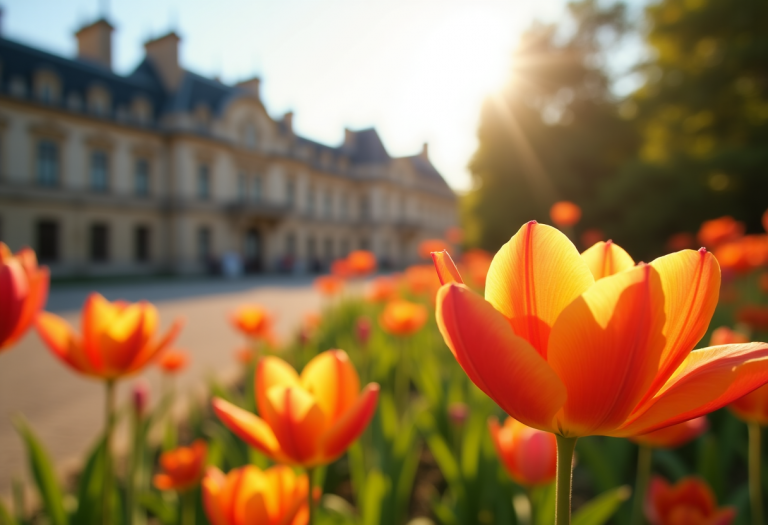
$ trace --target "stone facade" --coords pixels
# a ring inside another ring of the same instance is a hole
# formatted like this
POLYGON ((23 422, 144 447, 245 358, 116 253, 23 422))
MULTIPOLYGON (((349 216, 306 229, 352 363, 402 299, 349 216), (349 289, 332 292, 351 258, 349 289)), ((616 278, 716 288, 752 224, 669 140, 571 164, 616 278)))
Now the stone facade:
POLYGON ((58 276, 171 272, 198 273, 217 270, 222 259, 237 253, 248 271, 319 271, 354 248, 372 249, 383 266, 399 267, 417 261, 416 246, 425 238, 440 237, 457 222, 456 197, 429 160, 426 144, 418 156, 391 158, 374 129, 346 131, 343 144, 331 148, 294 134, 291 112, 276 120, 270 117, 260 99, 258 78, 230 86, 185 70, 178 62, 179 37, 173 33, 146 43, 146 57, 131 75, 121 76, 111 71, 111 24, 101 20, 78 31, 79 54, 75 59, 62 58, 0 37, 0 238, 14 250, 28 244, 58 276))

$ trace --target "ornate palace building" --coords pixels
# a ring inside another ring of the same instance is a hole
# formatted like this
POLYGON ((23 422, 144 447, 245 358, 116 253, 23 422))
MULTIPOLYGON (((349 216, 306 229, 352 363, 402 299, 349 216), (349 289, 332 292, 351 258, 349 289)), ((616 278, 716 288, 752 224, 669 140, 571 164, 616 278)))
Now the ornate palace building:
POLYGON ((297 135, 292 128, 292 112, 273 120, 260 99, 258 77, 230 86, 185 70, 178 60, 179 37, 174 32, 145 43, 145 58, 129 76, 120 76, 111 70, 111 26, 104 18, 77 31, 78 55, 75 59, 61 57, 0 37, 0 238, 14 250, 29 245, 57 276, 170 272, 197 273, 216 270, 222 259, 241 259, 246 271, 319 270, 354 248, 372 249, 383 266, 402 266, 417 260, 416 247, 423 238, 440 237, 457 221, 456 196, 430 162, 426 145, 417 156, 391 158, 374 129, 347 131, 341 146, 326 146, 297 135))

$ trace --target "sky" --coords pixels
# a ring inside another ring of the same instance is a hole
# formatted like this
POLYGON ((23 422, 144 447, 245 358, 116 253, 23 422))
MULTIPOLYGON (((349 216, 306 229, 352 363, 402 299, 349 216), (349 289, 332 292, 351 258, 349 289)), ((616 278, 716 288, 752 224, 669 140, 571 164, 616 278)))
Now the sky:
POLYGON ((376 128, 391 156, 415 155, 427 141, 431 160, 453 188, 459 191, 469 188, 470 180, 466 167, 476 147, 476 131, 483 97, 502 86, 510 64, 511 54, 522 31, 534 20, 556 21, 564 14, 565 0, 295 0, 11 0, 3 0, 2 36, 66 56, 76 56, 75 30, 105 13, 116 28, 113 38, 113 68, 120 74, 130 73, 143 59, 143 42, 173 30, 181 35, 180 61, 186 69, 230 83, 260 75, 263 103, 273 119, 294 110, 294 128, 298 134, 331 145, 341 144, 345 129, 376 128))

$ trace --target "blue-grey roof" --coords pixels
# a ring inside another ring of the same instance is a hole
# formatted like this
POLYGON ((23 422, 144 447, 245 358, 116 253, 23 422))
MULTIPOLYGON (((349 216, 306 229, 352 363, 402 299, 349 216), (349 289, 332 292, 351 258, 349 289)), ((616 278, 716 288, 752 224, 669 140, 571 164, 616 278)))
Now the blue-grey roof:
POLYGON ((349 146, 342 146, 342 150, 348 155, 352 163, 359 164, 375 164, 388 163, 391 159, 382 142, 378 134, 374 128, 370 128, 353 132, 354 136, 349 146))

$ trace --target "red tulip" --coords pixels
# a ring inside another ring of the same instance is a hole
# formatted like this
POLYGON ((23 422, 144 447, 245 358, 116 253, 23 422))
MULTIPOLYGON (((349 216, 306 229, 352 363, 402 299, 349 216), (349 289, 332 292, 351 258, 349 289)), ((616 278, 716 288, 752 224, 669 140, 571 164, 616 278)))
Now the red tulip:
POLYGON ((717 508, 715 498, 709 486, 701 480, 693 477, 683 478, 674 487, 661 477, 654 477, 650 484, 645 503, 645 514, 651 525, 730 525, 736 517, 736 511, 731 507, 717 508))
POLYGON ((0 241, 0 352, 9 348, 23 336, 35 320, 47 299, 49 283, 49 272, 47 267, 38 267, 35 254, 30 248, 25 248, 13 255, 5 244, 0 241))
POLYGON ((526 487, 533 486, 546 485, 554 481, 556 474, 557 453, 555 436, 550 433, 528 427, 508 416, 502 427, 496 418, 490 418, 489 427, 496 450, 507 471, 514 481, 526 487))
POLYGON ((723 243, 735 240, 739 238, 744 234, 745 228, 744 224, 736 220, 729 216, 725 216, 717 219, 706 221, 702 224, 697 235, 699 242, 706 247, 712 249, 723 243))
POLYGON ((560 201, 553 205, 550 210, 550 218, 555 225, 559 227, 568 227, 573 226, 578 223, 581 218, 581 210, 579 206, 569 201, 560 201))
POLYGON ((153 482, 156 487, 161 490, 173 490, 181 492, 193 488, 199 483, 202 477, 207 451, 207 444, 202 440, 197 440, 189 447, 180 447, 162 454, 160 458, 160 464, 163 472, 155 475, 153 482))
POLYGON ((168 350, 158 359, 158 365, 165 374, 174 374, 180 372, 188 365, 189 359, 188 353, 180 350, 168 350))
POLYGON ((428 318, 428 309, 423 305, 402 300, 397 300, 387 304, 379 319, 380 326, 388 333, 399 336, 409 336, 419 331, 424 325, 428 318))

